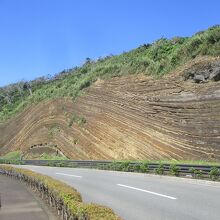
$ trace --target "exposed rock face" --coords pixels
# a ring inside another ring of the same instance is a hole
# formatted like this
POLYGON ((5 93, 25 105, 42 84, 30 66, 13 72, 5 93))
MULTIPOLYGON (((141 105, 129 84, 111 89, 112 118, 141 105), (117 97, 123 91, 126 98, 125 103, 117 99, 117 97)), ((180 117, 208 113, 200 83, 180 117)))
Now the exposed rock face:
POLYGON ((209 69, 206 62, 193 65, 185 71, 173 74, 160 80, 155 80, 148 77, 139 75, 112 79, 107 81, 98 81, 88 89, 85 95, 80 97, 75 104, 69 99, 60 99, 41 103, 26 110, 15 118, 5 123, 0 125, 0 153, 5 153, 12 150, 21 149, 26 152, 31 146, 49 142, 57 146, 67 156, 74 159, 194 159, 207 159, 220 160, 220 81, 218 81, 219 59, 215 59, 210 65, 212 70, 207 78, 206 74, 209 69), (195 75, 200 72, 207 81, 216 79, 205 84, 197 83, 191 80, 182 80, 188 70, 195 75), (86 119, 86 123, 80 125, 74 122, 69 124, 73 113, 86 119))
POLYGON ((48 143, 44 143, 46 144, 34 145, 36 146, 31 146, 30 149, 26 150, 25 153, 22 158, 25 159, 37 159, 43 156, 43 155, 47 155, 52 157, 55 156, 59 157, 58 156, 62 157, 65 156, 57 147, 58 146, 48 143))
POLYGON ((220 61, 218 60, 217 60, 213 62, 209 62, 199 63, 197 64, 193 67, 184 71, 184 76, 185 80, 191 79, 195 81, 194 82, 198 83, 210 81, 210 80, 215 81, 219 81, 220 79, 220 61))

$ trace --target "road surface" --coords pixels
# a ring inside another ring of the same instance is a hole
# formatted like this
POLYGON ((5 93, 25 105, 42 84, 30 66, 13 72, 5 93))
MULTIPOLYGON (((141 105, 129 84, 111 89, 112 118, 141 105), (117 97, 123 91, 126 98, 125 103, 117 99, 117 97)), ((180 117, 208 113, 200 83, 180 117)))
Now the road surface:
POLYGON ((165 177, 143 174, 117 172, 86 169, 72 168, 42 167, 40 166, 18 166, 28 169, 47 175, 64 182, 76 188, 81 194, 84 202, 92 202, 105 205, 112 208, 115 212, 117 214, 126 220, 208 220, 220 220, 220 183, 213 184, 204 181, 188 180, 173 177, 165 177))

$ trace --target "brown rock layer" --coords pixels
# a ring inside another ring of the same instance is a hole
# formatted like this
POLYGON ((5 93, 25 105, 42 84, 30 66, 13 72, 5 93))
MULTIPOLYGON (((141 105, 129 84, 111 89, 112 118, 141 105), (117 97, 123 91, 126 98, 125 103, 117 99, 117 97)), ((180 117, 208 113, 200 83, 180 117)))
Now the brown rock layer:
POLYGON ((196 82, 183 79, 181 70, 179 73, 172 74, 162 79, 156 80, 142 75, 116 78, 106 81, 98 81, 87 90, 85 94, 74 103, 68 98, 61 99, 39 103, 38 105, 30 107, 16 117, 0 125, 0 153, 3 154, 9 151, 20 149, 25 152, 35 145, 52 143, 65 155, 73 159, 187 159, 207 159, 220 160, 220 81, 203 83, 194 83, 196 82), (71 126, 70 121, 73 114, 86 119, 86 123, 80 125, 74 121, 71 126))

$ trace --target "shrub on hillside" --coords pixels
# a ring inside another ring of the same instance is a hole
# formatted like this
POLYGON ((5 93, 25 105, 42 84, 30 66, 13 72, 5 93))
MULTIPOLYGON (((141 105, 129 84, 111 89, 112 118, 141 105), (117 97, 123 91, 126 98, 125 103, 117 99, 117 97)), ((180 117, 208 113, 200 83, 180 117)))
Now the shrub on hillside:
POLYGON ((155 173, 159 175, 163 175, 164 173, 164 165, 163 164, 159 164, 157 168, 155 168, 155 173))
POLYGON ((179 176, 180 168, 179 170, 179 166, 178 168, 176 164, 171 164, 169 169, 171 174, 171 175, 178 176, 179 176))
POLYGON ((87 88, 98 79, 108 79, 117 76, 132 74, 143 73, 158 78, 191 60, 198 56, 205 55, 220 56, 220 26, 217 25, 205 31, 188 38, 174 38, 170 40, 162 38, 150 45, 144 45, 125 53, 115 56, 109 56, 97 61, 87 60, 81 67, 73 68, 61 72, 61 74, 54 77, 44 77, 27 83, 31 86, 31 91, 24 86, 24 82, 20 82, 1 88, 0 89, 0 121, 6 120, 21 111, 26 107, 44 100, 52 99, 60 97, 69 96, 74 100, 79 96, 83 94, 83 90, 87 88))
POLYGON ((213 180, 217 180, 218 179, 220 175, 220 170, 216 167, 214 167, 210 170, 209 175, 210 179, 213 180))
POLYGON ((147 162, 145 162, 141 164, 140 168, 140 172, 145 173, 149 172, 149 166, 147 162))

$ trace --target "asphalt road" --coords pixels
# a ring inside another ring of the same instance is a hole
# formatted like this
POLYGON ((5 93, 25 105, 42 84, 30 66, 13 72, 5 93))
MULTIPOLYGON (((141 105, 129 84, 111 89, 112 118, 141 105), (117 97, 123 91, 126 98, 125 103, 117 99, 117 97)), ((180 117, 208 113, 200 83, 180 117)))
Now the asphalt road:
POLYGON ((142 174, 129 173, 95 170, 88 169, 68 168, 45 167, 33 166, 20 166, 52 177, 60 180, 76 188, 81 194, 85 202, 92 202, 105 205, 112 208, 119 216, 126 220, 220 220, 220 183, 210 184, 206 182, 191 180, 186 180, 178 178, 164 177, 142 174))

